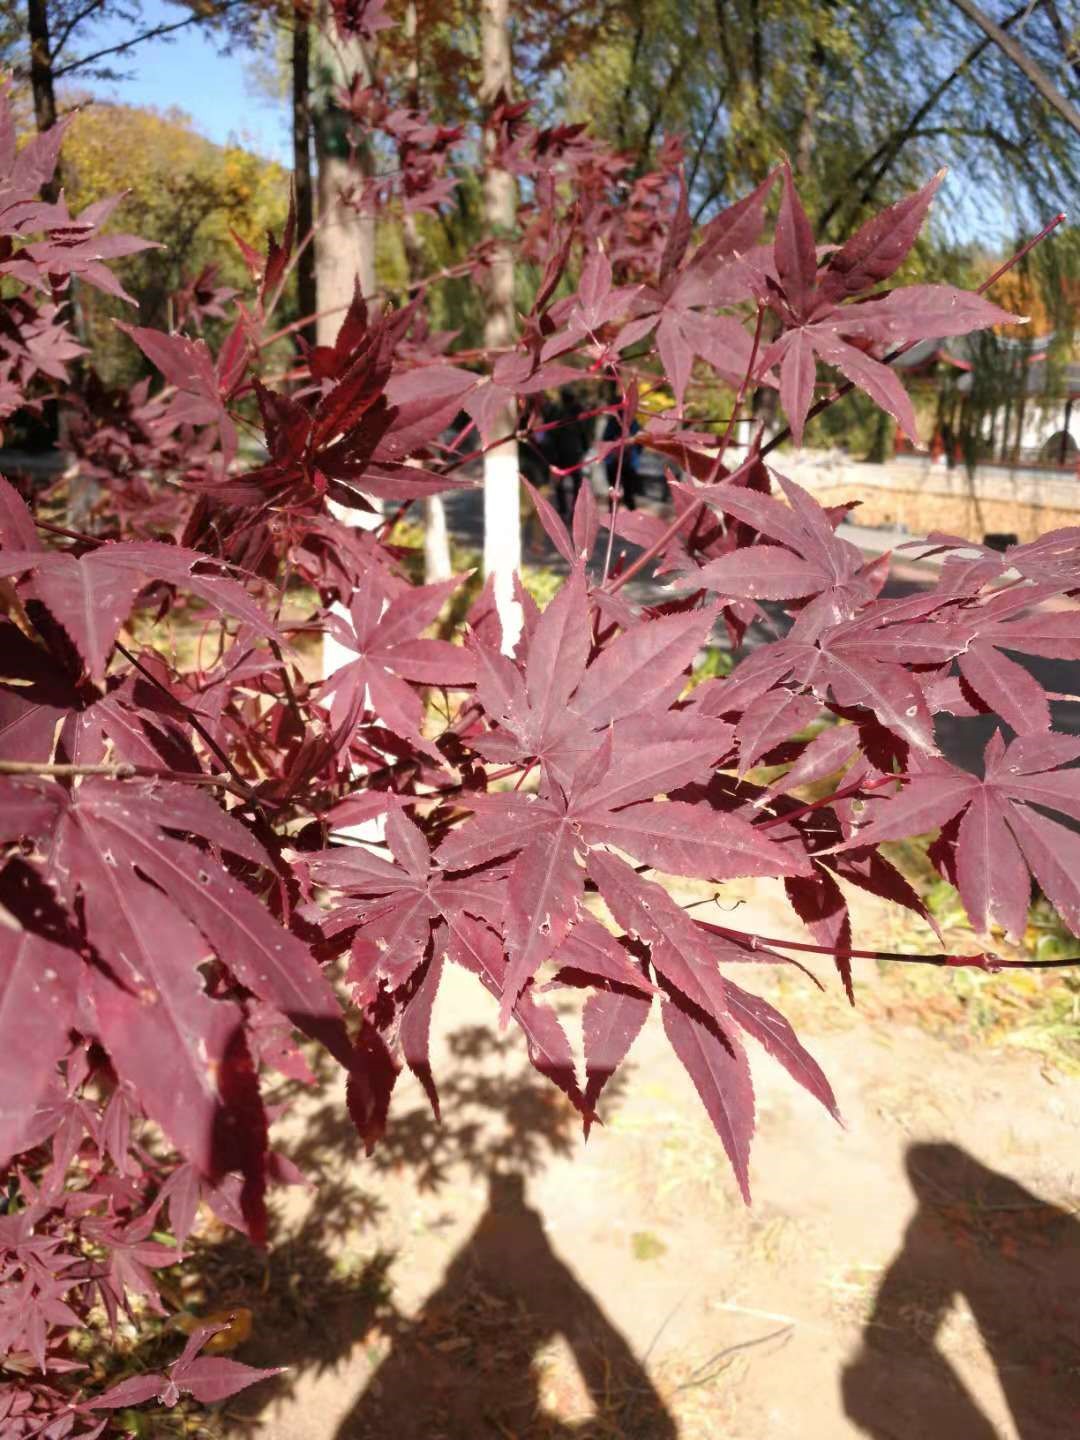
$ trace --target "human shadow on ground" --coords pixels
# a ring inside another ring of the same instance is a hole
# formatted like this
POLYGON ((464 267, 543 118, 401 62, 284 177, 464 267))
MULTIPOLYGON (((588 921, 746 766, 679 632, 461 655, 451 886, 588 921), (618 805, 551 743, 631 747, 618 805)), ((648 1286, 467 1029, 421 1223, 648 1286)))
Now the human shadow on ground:
POLYGON ((499 1440, 510 1435, 519 1440, 674 1440, 676 1427, 638 1359, 594 1299, 552 1248, 539 1213, 527 1203, 523 1174, 492 1172, 488 1178, 488 1207, 416 1317, 399 1325, 389 1352, 334 1435, 339 1440, 499 1440), (552 1342, 561 1338, 576 1364, 580 1388, 565 1369, 549 1367, 552 1342), (561 1420, 546 1406, 550 1397, 580 1416, 561 1420))
POLYGON ((1048 1203, 1006 1176, 987 1168, 954 1144, 921 1142, 907 1150, 907 1173, 918 1203, 900 1249, 881 1282, 859 1352, 843 1373, 842 1388, 846 1414, 873 1440, 998 1440, 1000 1432, 987 1417, 946 1352, 990 1355, 1019 1440, 1056 1440, 1080 1433, 1080 1225, 1070 1212, 1048 1203), (950 1319, 956 1301, 965 1301, 977 1333, 962 1318, 950 1319))
POLYGON ((515 1038, 479 1024, 457 1028, 447 1038, 453 1065, 439 1085, 442 1120, 437 1122, 426 1101, 392 1112, 387 1134, 369 1158, 342 1163, 357 1151, 355 1132, 339 1097, 300 1109, 287 1155, 315 1187, 299 1221, 273 1223, 268 1251, 258 1252, 239 1235, 208 1235, 198 1242, 181 1273, 189 1291, 174 1299, 196 1314, 252 1311, 252 1335, 233 1353, 251 1365, 288 1367, 286 1373, 240 1394, 217 1416, 215 1433, 257 1435, 275 1405, 288 1397, 302 1376, 330 1373, 353 1405, 337 1431, 329 1420, 325 1440, 505 1440, 674 1440, 675 1427, 625 1340, 550 1245, 539 1213, 525 1201, 526 1180, 573 1146, 579 1120, 562 1096, 515 1053, 515 1038), (380 1222, 401 1178, 413 1193, 445 1197, 446 1213, 427 1218, 428 1227, 450 1226, 463 1195, 485 1194, 488 1204, 469 1239, 456 1251, 432 1294, 414 1317, 403 1313, 394 1300, 395 1271, 406 1271, 411 1257, 380 1247, 380 1222), (557 1336, 573 1356, 580 1382, 548 1365, 557 1336), (559 1412, 596 1418, 563 1423, 544 1410, 553 1383, 560 1390, 559 1412))

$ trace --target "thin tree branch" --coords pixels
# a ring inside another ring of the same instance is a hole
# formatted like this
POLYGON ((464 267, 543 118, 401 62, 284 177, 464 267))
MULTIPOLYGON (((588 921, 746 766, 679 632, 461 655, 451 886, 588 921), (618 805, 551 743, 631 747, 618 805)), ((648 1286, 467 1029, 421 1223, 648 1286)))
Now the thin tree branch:
POLYGON ((50 61, 54 61, 61 53, 64 47, 76 27, 96 11, 104 7, 105 0, 92 0, 81 10, 75 13, 52 40, 50 47, 50 61))
MULTIPOLYGON (((709 120, 703 132, 694 157, 687 180, 688 191, 692 194, 697 181, 706 146, 710 143, 713 131, 719 119, 726 92, 724 87, 720 85, 709 120)), ((701 202, 694 211, 693 216, 695 224, 699 222, 708 200, 701 202)))
POLYGON ((694 921, 702 928, 755 950, 759 946, 774 947, 824 955, 954 968, 975 968, 990 972, 1006 969, 1048 969, 1080 966, 1080 956, 1056 960, 1009 960, 984 952, 971 956, 948 953, 935 955, 927 955, 823 945, 743 932, 705 921, 694 921))
POLYGON ((1055 0, 1042 0, 1042 8, 1048 17, 1062 51, 1063 58, 1066 64, 1074 74, 1080 74, 1080 43, 1076 36, 1070 36, 1061 18, 1055 0))
POLYGON ((234 793, 240 794, 229 775, 179 771, 125 762, 86 764, 16 761, 0 761, 0 775, 39 775, 54 778, 67 778, 101 776, 117 779, 146 778, 225 788, 234 793))
POLYGON ((107 57, 124 53, 150 40, 162 37, 192 25, 219 18, 228 10, 239 4, 241 0, 222 0, 219 9, 210 16, 195 13, 182 20, 155 27, 126 41, 106 47, 76 59, 53 70, 54 81, 107 57))
POLYGON ((1074 131, 1080 134, 1080 110, 1061 92, 1042 68, 1026 50, 999 25, 970 0, 951 0, 952 4, 983 31, 996 46, 1017 66, 1047 103, 1058 112, 1074 131))
MULTIPOLYGON (((892 134, 848 176, 845 182, 845 192, 834 199, 819 219, 819 227, 824 232, 843 202, 844 197, 855 183, 874 166, 878 167, 848 212, 855 216, 872 201, 882 180, 905 145, 918 134, 922 122, 937 105, 948 90, 989 46, 992 40, 987 36, 976 43, 941 82, 928 94, 899 131, 892 134)), ((1028 4, 1023 4, 1002 21, 1001 29, 1005 30, 1028 12, 1028 4)))
POLYGON ((116 647, 146 679, 169 698, 172 703, 183 709, 189 722, 215 756, 224 766, 249 803, 259 806, 262 802, 256 792, 236 769, 227 754, 210 733, 192 708, 172 694, 150 670, 121 642, 117 640, 116 647))

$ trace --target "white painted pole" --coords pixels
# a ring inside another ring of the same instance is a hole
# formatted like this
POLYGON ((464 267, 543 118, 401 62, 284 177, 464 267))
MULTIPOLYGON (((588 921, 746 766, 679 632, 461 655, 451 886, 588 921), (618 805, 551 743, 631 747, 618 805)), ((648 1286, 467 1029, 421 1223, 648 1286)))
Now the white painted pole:
POLYGON ((514 575, 521 567, 519 458, 517 442, 513 441, 489 451, 484 458, 484 536, 483 563, 485 576, 494 576, 494 598, 502 629, 502 648, 504 653, 511 654, 520 636, 523 625, 522 607, 514 597, 514 575))
MULTIPOLYGON (((376 293, 375 254, 375 216, 371 211, 359 214, 342 199, 371 168, 370 146, 361 143, 356 152, 354 165, 346 156, 318 149, 318 197, 321 221, 316 234, 316 276, 319 314, 316 323, 318 345, 332 346, 357 286, 369 303, 376 293)), ((354 70, 371 83, 370 59, 362 42, 344 43, 339 37, 333 46, 322 40, 319 60, 342 86, 348 83, 354 70)), ((370 531, 378 528, 384 518, 378 508, 372 512, 357 510, 329 502, 329 510, 342 525, 370 531)), ((324 632, 322 644, 322 674, 328 678, 356 657, 352 651, 324 632)), ((385 833, 382 818, 352 828, 347 832, 362 840, 381 841, 385 833)), ((348 619, 346 607, 336 603, 334 611, 348 619)), ((327 22, 324 7, 322 33, 327 22)))
MULTIPOLYGON (((519 458, 517 440, 510 440, 487 453, 484 458, 484 576, 494 576, 496 606, 502 628, 502 648, 507 654, 513 650, 524 624, 520 605, 513 599, 513 578, 521 563, 519 458)), ((509 239, 516 223, 516 187, 513 175, 494 163, 492 133, 486 132, 488 159, 484 180, 485 219, 489 235, 496 241, 488 273, 484 344, 489 351, 507 350, 515 340, 514 259, 509 239)), ((480 99, 488 107, 510 94, 513 76, 508 0, 483 0, 481 45, 483 72, 480 99)), ((511 403, 495 420, 495 436, 512 434, 517 424, 516 407, 511 403)))
POLYGON ((441 495, 433 495, 423 499, 422 508, 424 531, 424 573, 426 583, 432 583, 449 579, 452 571, 445 504, 441 495))

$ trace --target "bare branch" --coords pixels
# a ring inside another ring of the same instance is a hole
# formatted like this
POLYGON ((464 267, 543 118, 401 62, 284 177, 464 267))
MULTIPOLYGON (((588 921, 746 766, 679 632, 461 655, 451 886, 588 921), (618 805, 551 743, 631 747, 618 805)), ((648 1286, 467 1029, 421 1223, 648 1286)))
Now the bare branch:
POLYGON ((218 9, 210 15, 194 13, 182 20, 157 26, 126 41, 100 49, 54 69, 52 77, 55 81, 108 57, 125 53, 148 41, 166 36, 194 24, 216 19, 239 4, 241 0, 223 0, 218 9))
POLYGON ((227 775, 169 770, 123 762, 91 764, 58 763, 0 760, 0 775, 40 775, 53 778, 68 778, 100 776, 116 779, 139 778, 151 778, 234 789, 231 777, 227 775))
POLYGON ((1080 110, 1061 92, 1042 68, 1020 44, 970 0, 951 0, 952 4, 983 31, 989 38, 1023 73, 1046 102, 1056 110, 1075 132, 1080 133, 1080 110))
MULTIPOLYGON (((937 106, 946 93, 991 44, 991 37, 985 36, 972 47, 947 76, 928 94, 902 127, 891 135, 846 178, 846 192, 869 171, 873 173, 849 211, 853 216, 872 201, 882 180, 892 166, 903 147, 919 133, 923 121, 937 106)), ((819 225, 824 230, 835 216, 843 200, 843 195, 838 195, 819 218, 819 225)), ((1028 6, 1025 2, 1003 20, 1000 28, 1004 31, 1028 12, 1028 6)))

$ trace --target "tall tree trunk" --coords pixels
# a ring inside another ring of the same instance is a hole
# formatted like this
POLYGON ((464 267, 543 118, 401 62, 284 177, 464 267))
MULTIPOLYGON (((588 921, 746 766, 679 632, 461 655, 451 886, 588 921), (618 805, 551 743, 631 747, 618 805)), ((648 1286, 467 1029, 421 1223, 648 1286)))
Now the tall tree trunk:
POLYGON ((311 29, 309 13, 305 4, 298 2, 294 13, 292 43, 292 109, 293 175, 298 241, 305 246, 299 255, 296 266, 298 306, 301 317, 311 317, 301 330, 304 340, 313 345, 316 340, 315 314, 318 308, 316 280, 316 256, 312 233, 314 224, 314 189, 311 152, 311 76, 310 53, 311 29))
MULTIPOLYGON (((359 74, 364 84, 371 82, 371 68, 365 45, 331 33, 332 20, 325 0, 318 11, 313 117, 318 179, 318 227, 315 244, 317 302, 316 338, 319 345, 332 345, 357 287, 366 298, 375 295, 375 213, 360 214, 344 200, 360 181, 373 173, 372 151, 364 136, 355 148, 349 145, 347 118, 336 100, 336 90, 349 84, 354 74, 359 74)), ((331 511, 341 523, 363 529, 376 529, 383 519, 376 501, 373 513, 330 504, 331 511)), ((323 671, 327 677, 355 657, 328 634, 323 635, 323 671)))
MULTIPOLYGON (((1021 388, 1019 395, 1016 413, 1014 440, 1010 457, 1012 465, 1020 465, 1027 408, 1027 396, 1025 390, 1021 388)), ((1022 377, 1021 384, 1023 384, 1026 377, 1022 377)))
POLYGON ((346 118, 334 96, 357 73, 365 85, 371 83, 371 66, 364 43, 329 35, 330 19, 323 5, 320 15, 318 43, 318 101, 314 124, 318 174, 319 229, 316 240, 316 268, 319 316, 316 329, 319 344, 332 344, 357 284, 365 298, 375 294, 375 217, 373 211, 358 214, 346 199, 374 171, 370 144, 363 136, 354 149, 349 143, 346 118))
MULTIPOLYGON (((426 583, 432 583, 450 578, 452 570, 445 505, 441 495, 429 495, 421 501, 424 542, 424 573, 426 583)), ((419 58, 416 44, 418 23, 415 0, 407 0, 404 18, 404 30, 411 47, 406 69, 406 101, 414 110, 420 107, 420 87, 419 58)), ((415 212, 406 212, 403 217, 403 239, 409 278, 413 282, 420 280, 424 272, 424 249, 415 212)))
MULTIPOLYGON (((424 543, 424 575, 427 583, 448 579, 452 573, 452 566, 445 504, 442 495, 434 494, 424 498, 421 503, 424 543)), ((403 238, 410 280, 418 280, 423 274, 423 247, 415 214, 408 213, 403 217, 403 238)))
MULTIPOLYGON (((27 17, 30 46, 30 78, 37 131, 44 132, 56 123, 57 116, 52 69, 52 57, 48 21, 47 0, 27 0, 27 17)), ((60 186, 56 176, 42 187, 42 197, 51 202, 56 200, 60 186)))
MULTIPOLYGON (((511 651, 521 631, 522 613, 513 593, 513 578, 521 560, 519 460, 516 438, 489 449, 484 458, 484 574, 494 577, 495 602, 503 628, 503 650, 511 651)), ((496 239, 487 280, 487 310, 484 334, 485 347, 494 352, 512 346, 515 334, 513 253, 508 240, 517 219, 514 176, 494 163, 495 136, 488 130, 485 137, 488 161, 484 179, 484 207, 487 232, 496 239)), ((509 22, 509 0, 482 0, 482 65, 481 102, 488 108, 510 93, 512 81, 512 55, 509 22)), ((517 425, 516 405, 509 403, 495 419, 496 435, 512 435, 517 425)))
POLYGON ((869 448, 864 463, 883 464, 887 458, 890 427, 888 414, 884 411, 879 411, 875 420, 873 433, 869 448))
POLYGON ((426 584, 450 578, 453 572, 450 550, 448 525, 445 506, 442 495, 434 494, 424 498, 422 502, 424 570, 426 584))
POLYGON ((51 48, 46 0, 27 0, 27 17, 30 46, 30 77, 37 130, 42 132, 52 127, 56 122, 57 116, 53 81, 51 48))
MULTIPOLYGON (((27 0, 27 23, 30 46, 30 79, 37 132, 42 133, 55 126, 58 117, 55 97, 52 48, 49 28, 47 0, 27 0)), ((97 495, 97 484, 72 466, 67 473, 68 489, 67 509, 69 522, 81 531, 93 529, 92 508, 97 495)), ((50 442, 62 450, 66 437, 66 415, 56 398, 43 401, 43 417, 50 442)), ((73 331, 79 340, 85 339, 85 322, 78 300, 78 281, 73 275, 69 281, 68 296, 73 331)), ((62 189, 61 164, 58 160, 53 176, 41 185, 42 200, 52 203, 58 199, 62 189)), ((72 388, 76 387, 81 379, 83 367, 81 357, 76 357, 71 369, 72 388)))

